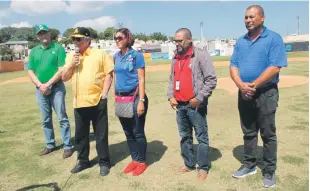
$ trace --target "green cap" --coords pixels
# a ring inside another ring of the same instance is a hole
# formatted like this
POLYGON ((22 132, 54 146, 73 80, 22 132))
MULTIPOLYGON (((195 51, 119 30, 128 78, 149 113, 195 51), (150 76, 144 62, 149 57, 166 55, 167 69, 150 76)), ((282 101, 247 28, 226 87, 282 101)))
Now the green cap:
POLYGON ((44 30, 45 31, 49 31, 49 29, 46 25, 42 24, 38 25, 36 27, 36 33, 37 35, 40 31, 44 30))

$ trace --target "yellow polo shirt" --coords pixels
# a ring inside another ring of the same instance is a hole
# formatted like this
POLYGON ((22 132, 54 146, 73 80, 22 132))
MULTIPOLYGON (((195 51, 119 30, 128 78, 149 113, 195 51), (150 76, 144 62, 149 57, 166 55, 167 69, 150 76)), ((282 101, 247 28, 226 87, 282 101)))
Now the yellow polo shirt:
MULTIPOLYGON (((112 58, 104 51, 99 49, 93 48, 88 48, 80 58, 80 62, 79 67, 75 68, 71 79, 72 83, 73 97, 73 108, 79 108, 95 106, 99 103, 101 97, 101 93, 103 89, 104 81, 106 75, 111 72, 114 68, 114 63, 112 58)), ((74 52, 69 52, 66 58, 66 63, 64 67, 68 67, 71 64, 74 52)))

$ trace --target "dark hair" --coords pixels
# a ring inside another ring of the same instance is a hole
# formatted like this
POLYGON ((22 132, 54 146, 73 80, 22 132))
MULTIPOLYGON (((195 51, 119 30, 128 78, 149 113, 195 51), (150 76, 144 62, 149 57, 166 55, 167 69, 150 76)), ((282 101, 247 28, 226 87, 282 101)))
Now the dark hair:
POLYGON ((130 30, 126 28, 121 28, 117 30, 116 33, 120 32, 121 33, 127 37, 128 39, 128 43, 127 47, 132 47, 134 44, 134 38, 130 30))
POLYGON ((247 10, 252 9, 250 8, 255 8, 259 10, 261 16, 264 16, 264 12, 263 8, 259 5, 252 5, 248 7, 247 10))
POLYGON ((181 28, 177 30, 176 33, 183 32, 184 32, 186 37, 191 39, 192 37, 191 31, 187 28, 181 28))

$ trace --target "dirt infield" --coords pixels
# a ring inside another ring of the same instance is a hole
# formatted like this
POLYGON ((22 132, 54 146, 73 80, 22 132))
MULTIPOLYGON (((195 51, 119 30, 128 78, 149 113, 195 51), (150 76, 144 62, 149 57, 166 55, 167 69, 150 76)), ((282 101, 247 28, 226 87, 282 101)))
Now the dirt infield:
MULTIPOLYGON (((147 66, 147 71, 150 72, 157 71, 155 72, 160 71, 170 71, 170 65, 150 65, 152 66, 147 66)), ((288 58, 288 62, 308 62, 309 60, 309 58, 307 57, 296 57, 294 58, 288 58)), ((229 66, 230 61, 217 61, 213 62, 213 65, 216 66, 229 66)))
MULTIPOLYGON (((293 86, 307 84, 308 82, 308 78, 304 76, 288 76, 282 75, 284 76, 280 76, 280 80, 279 85, 280 88, 291 87, 293 86)), ((237 89, 233 81, 229 78, 219 78, 217 88, 226 90, 230 96, 231 95, 237 93, 237 89)), ((147 66, 147 72, 164 71, 169 71, 170 69, 170 65, 153 65, 151 66, 147 66)), ((0 82, 0 86, 5 85, 11 84, 18 83, 30 82, 30 79, 26 76, 2 82, 0 82)), ((307 57, 299 57, 297 58, 288 58, 289 63, 290 62, 300 62, 307 61, 310 59, 307 57)), ((213 62, 215 67, 216 66, 228 66, 230 62, 226 61, 222 61, 218 62, 213 62)))
MULTIPOLYGON (((291 76, 281 75, 280 78, 279 86, 280 88, 284 88, 291 87, 299 85, 307 84, 309 81, 308 77, 302 76, 291 76)), ((233 94, 237 93, 237 89, 234 83, 231 79, 231 78, 226 77, 228 78, 218 78, 217 90, 218 89, 223 89, 227 91, 229 95, 233 95, 233 94)), ((18 83, 30 82, 30 79, 27 77, 21 77, 11 80, 5 81, 1 83, 0 82, 0 86, 5 85, 11 84, 18 83)))
POLYGON ((25 77, 16 78, 11 80, 3 81, 5 82, 0 82, 0 86, 10 84, 19 83, 30 82, 30 81, 29 77, 25 76, 25 77))
MULTIPOLYGON (((281 76, 280 77, 279 88, 284 88, 291 87, 299 85, 307 84, 309 81, 308 77, 302 76, 289 76, 283 75, 281 76)), ((227 91, 229 95, 233 95, 233 94, 237 93, 238 90, 236 86, 232 80, 230 79, 232 78, 219 78, 218 81, 217 88, 219 89, 223 89, 227 91)))

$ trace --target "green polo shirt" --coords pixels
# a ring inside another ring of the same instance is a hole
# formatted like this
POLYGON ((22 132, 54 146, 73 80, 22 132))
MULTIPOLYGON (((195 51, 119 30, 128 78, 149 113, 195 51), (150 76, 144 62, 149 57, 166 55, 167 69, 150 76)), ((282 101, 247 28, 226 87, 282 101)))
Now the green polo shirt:
POLYGON ((45 83, 49 81, 57 72, 59 67, 60 67, 64 66, 66 57, 66 53, 64 48, 59 44, 52 42, 49 47, 45 48, 42 47, 41 44, 37 46, 32 49, 29 58, 29 65, 28 70, 33 70, 38 79, 41 83, 45 83))

